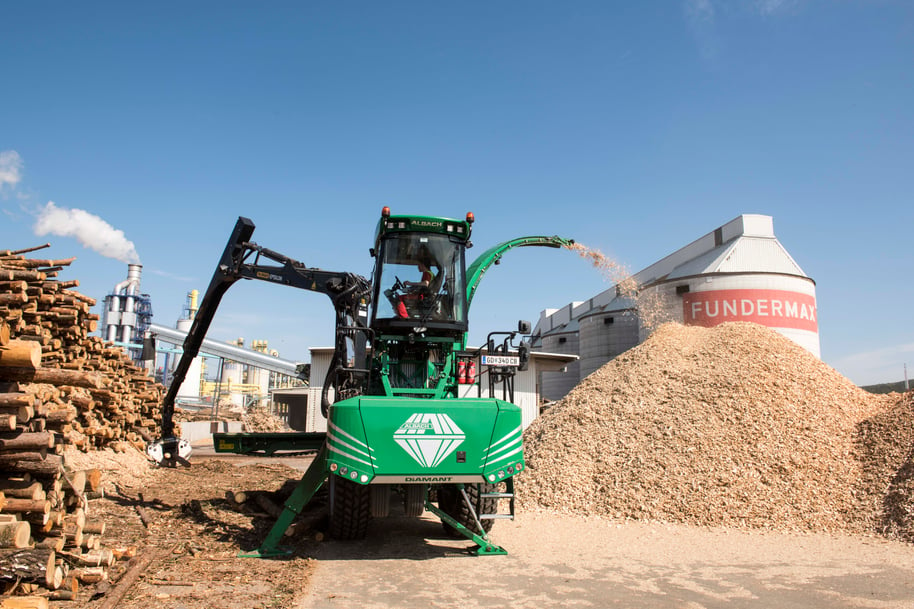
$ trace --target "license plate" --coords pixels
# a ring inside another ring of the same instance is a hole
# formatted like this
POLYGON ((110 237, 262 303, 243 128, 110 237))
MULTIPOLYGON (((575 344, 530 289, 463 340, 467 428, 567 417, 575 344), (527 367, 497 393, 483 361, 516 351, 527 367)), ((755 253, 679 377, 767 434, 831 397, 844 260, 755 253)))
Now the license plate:
POLYGON ((520 363, 519 357, 515 356, 506 356, 484 355, 482 357, 482 365, 491 366, 518 367, 520 363))

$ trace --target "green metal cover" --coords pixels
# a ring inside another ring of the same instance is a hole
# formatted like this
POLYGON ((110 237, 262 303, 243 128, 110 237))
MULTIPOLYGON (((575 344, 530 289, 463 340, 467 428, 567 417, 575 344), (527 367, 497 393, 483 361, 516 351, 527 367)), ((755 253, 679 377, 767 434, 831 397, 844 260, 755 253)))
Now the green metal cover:
POLYGON ((501 400, 480 398, 450 399, 426 399, 362 396, 334 404, 331 410, 327 436, 328 460, 331 472, 348 477, 358 483, 474 483, 503 480, 523 469, 521 410, 515 405, 501 400))

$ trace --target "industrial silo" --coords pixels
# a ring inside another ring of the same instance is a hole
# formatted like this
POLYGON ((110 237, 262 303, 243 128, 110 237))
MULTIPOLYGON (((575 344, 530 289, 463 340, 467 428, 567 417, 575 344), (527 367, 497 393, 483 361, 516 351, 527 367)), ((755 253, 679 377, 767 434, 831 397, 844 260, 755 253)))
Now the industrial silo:
MULTIPOLYGON (((575 316, 579 308, 586 303, 572 302, 562 308, 543 311, 531 335, 531 343, 534 350, 539 352, 568 355, 578 355, 579 345, 578 325, 575 316)), ((541 398, 548 401, 559 400, 580 381, 579 370, 579 360, 568 363, 562 371, 541 371, 538 380, 541 398)))
POLYGON ((660 321, 671 320, 690 325, 710 327, 726 322, 740 321, 751 322, 770 327, 820 357, 815 282, 805 274, 775 237, 771 216, 743 215, 702 238, 704 245, 694 256, 682 260, 663 275, 643 284, 642 296, 655 304, 660 321))
POLYGON ((767 326, 786 336, 815 355, 820 356, 815 285, 775 237, 772 218, 766 215, 744 214, 657 261, 625 281, 626 292, 617 285, 584 302, 575 302, 562 308, 542 311, 535 333, 544 351, 572 353, 571 347, 577 344, 580 361, 577 375, 555 373, 542 383, 551 400, 562 397, 581 380, 618 355, 644 341, 657 326, 670 321, 691 325, 710 326, 729 321, 747 321, 767 326), (629 286, 636 286, 637 290, 629 295, 629 286))
MULTIPOLYGON (((540 388, 540 394, 543 399, 551 401, 561 399, 576 385, 580 377, 580 363, 579 359, 567 364, 564 371, 541 371, 540 388)), ((578 355, 579 347, 578 323, 574 321, 565 324, 540 337, 539 345, 536 350, 546 353, 554 353, 572 355, 578 355)))
POLYGON ((580 331, 580 379, 585 378, 611 360, 639 343, 639 319, 632 307, 632 303, 628 298, 620 297, 602 307, 598 307, 583 315, 578 320, 580 331))
MULTIPOLYGON (((178 400, 186 400, 195 401, 199 400, 203 369, 203 357, 198 355, 192 361, 176 396, 178 400)), ((176 329, 186 334, 190 331, 193 321, 198 309, 197 299, 199 294, 197 290, 193 290, 187 294, 187 301, 183 317, 176 322, 176 329)), ((179 359, 175 358, 174 363, 175 367, 179 359)))

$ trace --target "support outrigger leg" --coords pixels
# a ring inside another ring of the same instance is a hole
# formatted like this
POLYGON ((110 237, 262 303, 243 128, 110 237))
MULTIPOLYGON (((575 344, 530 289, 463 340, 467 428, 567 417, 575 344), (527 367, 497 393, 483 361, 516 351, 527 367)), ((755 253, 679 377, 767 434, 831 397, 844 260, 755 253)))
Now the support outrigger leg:
POLYGON ((328 474, 328 467, 326 455, 326 444, 321 448, 284 505, 284 509, 259 548, 252 553, 239 553, 239 557, 270 558, 268 557, 287 556, 293 552, 278 546, 288 528, 308 503, 326 479, 328 474))
POLYGON ((472 531, 457 521, 451 516, 432 503, 426 497, 425 508, 436 515, 464 536, 476 543, 477 547, 474 553, 480 556, 499 555, 507 555, 507 551, 502 547, 492 544, 481 524, 474 508, 466 492, 463 484, 458 484, 462 497, 481 534, 477 534, 472 531))

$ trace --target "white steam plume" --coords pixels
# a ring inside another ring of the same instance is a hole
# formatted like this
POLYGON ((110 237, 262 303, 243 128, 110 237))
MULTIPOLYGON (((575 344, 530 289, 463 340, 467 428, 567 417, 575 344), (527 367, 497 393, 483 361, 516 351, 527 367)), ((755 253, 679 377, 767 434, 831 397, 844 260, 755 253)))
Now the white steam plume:
POLYGON ((140 260, 133 243, 126 238, 124 232, 115 228, 99 217, 84 210, 59 208, 50 200, 39 213, 33 231, 39 236, 50 234, 76 238, 83 246, 93 250, 102 255, 129 264, 138 264, 140 260))

